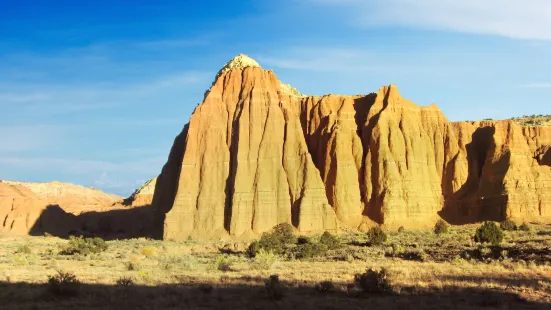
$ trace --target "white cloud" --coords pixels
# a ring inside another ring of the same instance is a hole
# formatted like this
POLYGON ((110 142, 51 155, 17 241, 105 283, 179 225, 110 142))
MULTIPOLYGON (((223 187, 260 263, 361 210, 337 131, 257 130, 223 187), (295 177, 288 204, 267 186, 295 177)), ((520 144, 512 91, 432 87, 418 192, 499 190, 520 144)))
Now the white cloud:
POLYGON ((378 0, 374 1, 362 0, 309 0, 315 3, 323 5, 338 6, 344 8, 349 15, 353 17, 356 24, 363 26, 389 25, 408 26, 432 29, 457 31, 462 32, 488 34, 520 39, 551 40, 551 1, 547 0, 464 0, 460 1, 454 0, 378 0))
POLYGON ((551 83, 533 83, 529 84, 521 85, 522 88, 551 88, 551 83))
POLYGON ((65 132, 69 129, 68 126, 47 125, 21 125, 19 126, 0 126, 0 132, 5 138, 0 145, 0 153, 17 152, 35 150, 54 145, 61 147, 65 140, 65 132))
POLYGON ((156 77, 132 83, 120 84, 71 85, 53 84, 40 84, 6 83, 0 84, 0 106, 8 109, 15 106, 19 109, 23 108, 31 112, 37 112, 44 115, 96 109, 103 109, 128 104, 148 96, 152 97, 171 89, 181 89, 201 83, 205 83, 212 77, 210 73, 199 71, 190 71, 164 76, 156 77))

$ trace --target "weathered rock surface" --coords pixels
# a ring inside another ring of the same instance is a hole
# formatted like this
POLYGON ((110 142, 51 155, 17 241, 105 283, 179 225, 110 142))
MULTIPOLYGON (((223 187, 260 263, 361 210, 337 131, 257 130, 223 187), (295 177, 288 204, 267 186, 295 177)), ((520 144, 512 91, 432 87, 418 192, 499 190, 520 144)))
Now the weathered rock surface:
POLYGON ((241 54, 224 66, 181 134, 176 139, 168 161, 158 179, 152 205, 166 214, 164 222, 164 237, 169 239, 239 237, 255 236, 280 223, 291 223, 302 233, 342 229, 362 229, 378 223, 390 228, 430 228, 440 216, 454 224, 510 218, 521 221, 551 221, 551 127, 523 127, 511 121, 495 121, 450 123, 435 105, 421 107, 401 97, 396 86, 383 87, 375 94, 352 96, 305 96, 280 82, 272 71, 264 70, 254 61, 241 54))
POLYGON ((9 185, 14 185, 21 188, 25 188, 38 198, 43 200, 52 205, 58 205, 67 212, 76 214, 87 211, 94 210, 107 206, 122 198, 119 196, 105 193, 99 190, 71 184, 54 181, 55 182, 36 183, 32 182, 0 181, 9 185))
POLYGON ((116 202, 115 206, 131 207, 133 208, 138 207, 149 206, 152 204, 153 198, 157 181, 157 176, 147 181, 130 196, 122 200, 116 202))
MULTIPOLYGON (((72 234, 126 234, 136 230, 135 227, 148 220, 146 215, 142 219, 137 217, 130 222, 127 218, 121 219, 122 212, 117 212, 122 206, 118 206, 112 204, 121 197, 104 193, 99 190, 60 182, 38 183, 7 181, 0 181, 0 232, 8 232, 18 234, 24 234, 41 235, 45 233, 63 237, 72 234)), ((150 192, 154 189, 145 187, 140 193, 150 192)), ((146 195, 141 195, 145 197, 139 199, 144 200, 146 195)), ((136 214, 144 211, 135 211, 136 214)))
POLYGON ((77 227, 75 220, 73 215, 67 213, 58 206, 50 205, 47 201, 36 196, 32 191, 16 182, 8 182, 0 181, 0 232, 8 232, 16 234, 41 234, 46 231, 51 233, 66 234, 77 227), (47 216, 42 215, 47 208, 49 212, 47 216))

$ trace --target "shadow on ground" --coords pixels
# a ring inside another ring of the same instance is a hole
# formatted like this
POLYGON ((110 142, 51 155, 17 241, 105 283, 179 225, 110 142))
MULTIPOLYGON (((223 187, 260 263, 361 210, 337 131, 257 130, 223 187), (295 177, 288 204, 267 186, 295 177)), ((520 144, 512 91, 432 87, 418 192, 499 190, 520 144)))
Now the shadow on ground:
POLYGON ((345 283, 336 284, 336 292, 321 293, 311 284, 297 282, 291 283, 282 282, 281 291, 284 296, 280 299, 273 299, 265 287, 263 279, 247 277, 232 279, 223 276, 217 283, 200 282, 195 279, 182 276, 179 284, 148 286, 122 286, 116 285, 82 284, 76 297, 59 297, 50 292, 48 284, 14 283, 0 282, 0 303, 2 309, 177 309, 338 309, 550 309, 551 305, 527 300, 514 293, 501 290, 474 288, 441 287, 436 290, 421 292, 412 287, 404 288, 393 293, 372 295, 367 295, 358 290, 350 290, 345 283))
POLYGON ((30 235, 39 236, 46 234, 62 238, 66 238, 71 235, 89 237, 100 237, 106 240, 139 238, 142 237, 156 239, 162 239, 162 230, 164 218, 164 213, 150 206, 146 206, 123 209, 117 209, 98 212, 94 211, 90 212, 85 212, 78 215, 74 215, 66 212, 58 205, 49 205, 42 212, 30 231, 30 235))

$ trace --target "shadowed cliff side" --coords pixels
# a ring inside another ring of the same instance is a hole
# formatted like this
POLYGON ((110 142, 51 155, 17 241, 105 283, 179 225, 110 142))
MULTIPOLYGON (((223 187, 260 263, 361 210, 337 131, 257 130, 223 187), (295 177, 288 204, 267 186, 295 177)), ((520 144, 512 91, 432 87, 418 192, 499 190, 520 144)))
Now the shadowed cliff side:
MULTIPOLYGON (((501 187, 509 166, 511 153, 507 152, 498 158, 497 162, 492 162, 496 146, 494 139, 495 127, 491 126, 477 128, 473 133, 471 142, 466 145, 468 168, 468 175, 467 180, 459 190, 445 198, 445 205, 443 210, 439 214, 448 222, 452 224, 467 224, 486 220, 501 221, 505 219, 505 209, 508 198, 504 195, 501 187)), ((457 167, 449 166, 449 170, 457 167)))
POLYGON ((35 236, 41 236, 47 233, 56 237, 65 238, 72 236, 100 237, 106 240, 123 239, 129 239, 143 237, 157 239, 162 239, 162 222, 159 218, 160 212, 149 206, 138 207, 129 209, 122 209, 99 212, 86 212, 77 216, 72 214, 66 213, 63 209, 56 205, 48 205, 41 213, 30 230, 29 234, 35 236))

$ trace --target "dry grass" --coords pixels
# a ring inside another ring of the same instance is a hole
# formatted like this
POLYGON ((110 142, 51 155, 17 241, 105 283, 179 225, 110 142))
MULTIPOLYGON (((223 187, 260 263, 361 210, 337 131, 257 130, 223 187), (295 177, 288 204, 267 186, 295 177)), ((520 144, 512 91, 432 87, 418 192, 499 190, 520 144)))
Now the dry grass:
MULTIPOLYGON (((366 246, 367 238, 364 234, 347 234, 340 237, 347 244, 323 257, 305 261, 285 259, 281 257, 265 257, 263 261, 247 258, 243 253, 223 254, 221 250, 230 247, 222 242, 175 242, 140 239, 108 242, 109 248, 104 252, 86 256, 57 254, 68 241, 52 237, 16 237, 0 234, 0 302, 6 309, 35 308, 136 308, 280 308, 290 307, 312 309, 386 307, 407 309, 474 308, 540 308, 551 307, 551 226, 534 225, 531 231, 505 232, 505 242, 499 247, 477 244, 471 240, 476 226, 451 227, 449 233, 438 236, 431 231, 407 231, 400 233, 391 233, 385 245, 372 247, 366 246), (352 285, 354 275, 365 271, 367 267, 377 269, 386 268, 392 291, 389 295, 365 297, 352 285), (48 276, 54 275, 58 269, 74 273, 81 283, 80 296, 68 299, 53 299, 44 294, 48 276), (274 301, 266 294, 265 281, 272 274, 279 275, 284 296, 281 300, 274 301), (335 285, 331 293, 323 294, 314 288, 324 281, 329 281, 335 285), (120 279, 131 279, 132 285, 116 285, 120 279), (28 246, 32 251, 19 251, 24 246, 28 246), (130 263, 136 268, 128 268, 130 263)), ((230 244, 234 248, 246 248, 242 245, 230 244)))
POLYGON ((512 118, 512 120, 519 124, 523 126, 551 126, 551 115, 529 115, 531 116, 527 116, 512 118))

